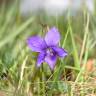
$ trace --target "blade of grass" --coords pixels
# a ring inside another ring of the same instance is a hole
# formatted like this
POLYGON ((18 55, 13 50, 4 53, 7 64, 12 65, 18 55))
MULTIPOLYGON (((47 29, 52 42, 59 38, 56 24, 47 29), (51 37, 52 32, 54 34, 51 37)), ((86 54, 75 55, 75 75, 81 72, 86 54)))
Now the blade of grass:
POLYGON ((79 56, 78 52, 74 38, 72 30, 71 25, 69 25, 71 38, 72 40, 73 50, 73 54, 74 60, 75 64, 74 62, 76 68, 80 69, 80 65, 79 58, 78 54, 79 56))

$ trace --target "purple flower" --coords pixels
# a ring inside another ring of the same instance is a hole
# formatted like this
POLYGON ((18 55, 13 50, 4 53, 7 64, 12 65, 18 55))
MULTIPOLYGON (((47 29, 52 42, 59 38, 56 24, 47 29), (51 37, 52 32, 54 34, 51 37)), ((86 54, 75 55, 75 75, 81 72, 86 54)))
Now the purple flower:
POLYGON ((45 38, 42 38, 37 36, 33 36, 29 38, 28 37, 27 43, 29 47, 32 51, 39 52, 38 58, 37 61, 37 67, 41 67, 39 66, 44 62, 48 63, 49 67, 53 70, 55 66, 57 58, 60 57, 64 57, 68 54, 67 53, 63 48, 58 47, 58 44, 60 40, 60 35, 58 31, 55 27, 54 27, 50 29, 46 35, 45 38))

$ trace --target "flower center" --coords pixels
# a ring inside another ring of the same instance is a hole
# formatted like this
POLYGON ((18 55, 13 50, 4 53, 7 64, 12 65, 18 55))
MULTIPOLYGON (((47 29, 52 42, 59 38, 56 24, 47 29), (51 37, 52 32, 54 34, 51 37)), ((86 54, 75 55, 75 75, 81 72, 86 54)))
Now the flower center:
POLYGON ((46 50, 47 54, 48 54, 52 56, 54 55, 54 50, 53 52, 52 48, 47 48, 47 52, 46 50))

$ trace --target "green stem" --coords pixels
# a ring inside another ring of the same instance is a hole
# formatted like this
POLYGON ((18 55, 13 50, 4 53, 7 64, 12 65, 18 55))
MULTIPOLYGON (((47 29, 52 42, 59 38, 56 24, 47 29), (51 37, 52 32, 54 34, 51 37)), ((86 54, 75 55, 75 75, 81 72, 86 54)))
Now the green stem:
POLYGON ((42 64, 40 72, 41 74, 40 78, 41 86, 41 93, 40 91, 41 94, 39 95, 43 94, 41 95, 46 96, 45 91, 45 86, 46 88, 45 83, 45 78, 44 71, 43 67, 44 69, 43 65, 44 64, 42 64))

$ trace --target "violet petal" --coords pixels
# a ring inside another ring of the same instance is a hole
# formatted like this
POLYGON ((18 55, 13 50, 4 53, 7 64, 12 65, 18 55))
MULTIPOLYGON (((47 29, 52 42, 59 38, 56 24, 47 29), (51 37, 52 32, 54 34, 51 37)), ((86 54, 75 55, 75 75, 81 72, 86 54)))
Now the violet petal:
POLYGON ((64 57, 68 55, 68 54, 65 50, 65 49, 58 47, 55 46, 51 48, 56 52, 56 54, 60 57, 64 57))
POLYGON ((45 52, 40 52, 42 53, 39 53, 37 61, 37 67, 41 67, 39 66, 44 62, 45 54, 46 56, 45 52))
POLYGON ((50 54, 50 56, 46 56, 45 58, 45 62, 48 63, 49 66, 51 70, 53 70, 55 66, 56 62, 56 58, 57 60, 56 55, 51 56, 50 54))
POLYGON ((60 35, 58 31, 58 28, 57 30, 54 26, 53 28, 51 28, 48 32, 45 37, 46 44, 49 46, 57 45, 59 43, 60 39, 60 35))
POLYGON ((27 39, 27 43, 29 47, 32 51, 39 52, 41 52, 45 47, 46 49, 46 44, 44 40, 41 38, 37 36, 32 36, 34 37, 30 37, 27 39))

